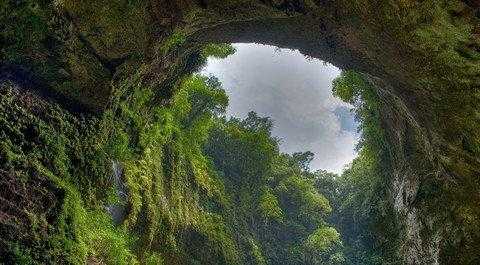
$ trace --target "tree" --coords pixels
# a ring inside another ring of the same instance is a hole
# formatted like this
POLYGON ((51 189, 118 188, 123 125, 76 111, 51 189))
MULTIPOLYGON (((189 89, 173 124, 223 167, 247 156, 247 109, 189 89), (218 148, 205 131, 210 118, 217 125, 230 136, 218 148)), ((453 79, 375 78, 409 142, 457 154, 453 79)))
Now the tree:
POLYGON ((219 118, 206 146, 206 152, 212 159, 214 167, 222 177, 227 191, 231 196, 234 202, 230 215, 236 217, 230 221, 243 245, 252 247, 251 253, 255 253, 251 260, 263 260, 270 264, 288 264, 292 265, 309 264, 341 264, 342 258, 340 237, 337 231, 327 224, 326 217, 331 213, 331 207, 326 197, 315 188, 311 174, 308 170, 308 165, 313 158, 313 153, 307 152, 290 155, 280 153, 277 140, 270 134, 274 123, 270 118, 259 116, 251 111, 244 120, 219 118))
POLYGON ((386 200, 387 196, 388 186, 386 181, 389 164, 389 147, 385 139, 384 133, 380 124, 380 117, 378 104, 379 100, 375 89, 363 74, 352 71, 344 71, 333 83, 333 93, 344 101, 355 106, 355 115, 360 124, 361 138, 357 147, 359 155, 344 171, 340 176, 323 171, 317 171, 314 178, 316 187, 321 193, 326 195, 333 207, 333 213, 329 219, 339 231, 343 239, 346 263, 354 265, 395 264, 399 262, 395 255, 397 250, 395 239, 398 229, 393 219, 394 214, 391 204, 386 200))
POLYGON ((312 162, 314 158, 314 154, 310 151, 305 151, 307 152, 297 152, 292 154, 292 157, 293 159, 303 170, 308 171, 310 167, 310 163, 312 162))
POLYGON ((250 111, 245 119, 240 122, 240 125, 244 128, 250 130, 259 132, 263 132, 269 135, 270 136, 271 131, 273 127, 273 121, 268 117, 262 117, 258 116, 258 114, 252 111, 250 111))

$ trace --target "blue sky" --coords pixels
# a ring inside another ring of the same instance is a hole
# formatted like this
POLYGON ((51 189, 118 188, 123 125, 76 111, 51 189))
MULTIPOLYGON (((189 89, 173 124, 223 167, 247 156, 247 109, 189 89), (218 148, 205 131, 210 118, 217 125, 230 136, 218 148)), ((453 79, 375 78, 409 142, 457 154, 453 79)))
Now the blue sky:
POLYGON ((238 117, 245 117, 248 112, 252 110, 263 116, 270 116, 275 122, 273 134, 282 139, 281 150, 288 153, 311 150, 315 154, 315 158, 311 165, 312 169, 323 169, 338 173, 356 156, 354 148, 358 140, 357 128, 350 110, 351 106, 333 97, 331 90, 331 82, 341 71, 333 66, 314 59, 308 59, 296 51, 255 44, 235 44, 237 52, 225 59, 209 59, 207 66, 203 70, 203 74, 212 74, 218 77, 222 83, 230 99, 230 103, 227 114, 238 117))

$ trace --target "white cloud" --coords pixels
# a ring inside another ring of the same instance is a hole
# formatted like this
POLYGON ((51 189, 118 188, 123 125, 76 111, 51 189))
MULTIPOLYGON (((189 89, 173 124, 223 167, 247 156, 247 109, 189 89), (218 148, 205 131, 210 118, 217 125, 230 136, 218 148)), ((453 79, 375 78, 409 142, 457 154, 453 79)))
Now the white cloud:
POLYGON ((261 115, 272 117, 275 122, 274 135, 283 139, 281 150, 289 153, 309 150, 315 153, 315 159, 312 164, 312 169, 324 169, 338 173, 343 169, 344 165, 351 162, 355 156, 354 147, 357 141, 355 133, 347 131, 342 131, 339 120, 333 111, 340 106, 349 106, 334 97, 331 92, 331 81, 340 74, 340 70, 331 65, 327 65, 320 61, 306 58, 297 51, 285 50, 279 50, 270 46, 251 44, 236 44, 237 53, 223 60, 210 59, 207 66, 203 72, 217 76, 222 82, 230 98, 229 115, 243 117, 251 110, 255 111, 261 115))

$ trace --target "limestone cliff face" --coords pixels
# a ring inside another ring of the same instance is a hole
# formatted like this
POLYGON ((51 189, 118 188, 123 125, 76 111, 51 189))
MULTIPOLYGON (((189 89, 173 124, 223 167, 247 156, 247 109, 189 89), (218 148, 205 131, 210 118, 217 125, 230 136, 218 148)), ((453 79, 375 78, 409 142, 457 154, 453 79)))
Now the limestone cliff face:
MULTIPOLYGON (((256 42, 300 50, 305 55, 327 61, 344 69, 353 69, 369 75, 376 86, 381 99, 382 121, 391 149, 391 163, 389 199, 396 211, 395 217, 401 226, 399 254, 405 264, 475 264, 479 262, 478 249, 480 241, 480 131, 480 10, 477 1, 442 0, 438 1, 380 1, 360 0, 356 1, 288 0, 269 1, 253 0, 221 0, 83 1, 60 0, 56 1, 8 1, 1 5, 0 21, 3 25, 0 81, 5 84, 6 80, 30 83, 23 87, 40 91, 39 95, 59 108, 78 111, 74 115, 95 112, 98 116, 115 107, 119 84, 141 68, 141 83, 152 88, 157 95, 154 104, 166 104, 174 92, 173 88, 183 74, 196 69, 191 63, 202 45, 212 42, 256 42)), ((19 93, 8 95, 2 91, 1 97, 20 97, 19 93)), ((28 115, 41 115, 34 109, 27 109, 28 115)), ((12 135, 4 134, 2 141, 12 140, 12 135)), ((6 169, 0 169, 3 175, 8 176, 6 169)), ((32 101, 21 104, 37 104, 37 100, 32 101)))

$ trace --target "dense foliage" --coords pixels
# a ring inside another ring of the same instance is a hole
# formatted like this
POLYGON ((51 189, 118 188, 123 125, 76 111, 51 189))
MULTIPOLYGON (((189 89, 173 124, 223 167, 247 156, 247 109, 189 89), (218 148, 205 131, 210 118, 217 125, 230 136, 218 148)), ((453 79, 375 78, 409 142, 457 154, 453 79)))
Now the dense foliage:
POLYGON ((479 3, 471 0, 373 1, 364 0, 312 1, 258 1, 20 0, 2 0, 0 8, 0 264, 279 264, 324 264, 331 263, 362 264, 386 264, 409 263, 480 264, 480 208, 479 204, 480 146, 480 73, 479 3), (307 152, 288 155, 279 153, 276 140, 270 136, 271 120, 251 114, 246 120, 227 120, 218 116, 225 108, 227 100, 216 79, 190 74, 201 66, 209 55, 223 57, 234 51, 229 45, 209 45, 198 51, 204 40, 233 40, 282 44, 341 65, 369 72, 385 82, 388 101, 383 103, 365 75, 348 71, 335 81, 334 93, 354 106, 363 131, 358 157, 340 177, 324 172, 309 173, 307 166, 313 155, 307 152), (402 202, 396 216, 387 198, 402 202), (396 188, 389 173, 407 184, 396 188))
MULTIPOLYGON (((387 223, 382 220, 386 205, 382 200, 381 160, 386 149, 378 124, 373 91, 358 74, 346 72, 334 83, 335 93, 344 100, 357 106, 357 115, 361 122, 363 135, 359 156, 341 177, 323 172, 310 173, 309 164, 313 157, 311 152, 283 154, 279 151, 278 140, 270 134, 274 121, 251 112, 244 120, 223 117, 228 100, 218 79, 195 74, 187 76, 179 83, 177 91, 170 104, 151 107, 156 95, 150 89, 139 84, 140 73, 126 81, 116 90, 117 108, 110 109, 101 118, 85 117, 91 125, 80 130, 72 130, 73 126, 79 126, 77 118, 45 103, 41 117, 57 120, 61 126, 52 126, 24 112, 28 106, 14 85, 2 87, 7 96, 2 98, 2 108, 19 107, 4 112, 2 132, 2 168, 12 170, 3 172, 5 181, 16 182, 19 177, 38 186, 40 194, 59 193, 63 201, 54 202, 47 216, 39 209, 31 209, 22 221, 14 208, 1 210, 13 214, 2 223, 2 230, 19 221, 26 227, 18 227, 2 239, 2 258, 7 262, 30 264, 64 262, 82 264, 85 260, 117 264, 358 264, 385 264, 384 242, 369 232, 387 223), (20 142, 27 137, 40 144, 19 149, 11 143, 16 134, 20 142), (95 151, 88 160, 66 151, 91 147, 95 151), (38 157, 40 147, 47 148, 41 153, 51 155, 38 157), (20 119, 25 128, 13 124, 20 119), (32 234, 28 229, 41 230, 32 234)), ((202 55, 200 65, 208 55, 223 57, 234 51, 230 46, 207 46, 202 55)), ((40 195, 18 190, 27 206, 40 195)))
POLYGON ((345 71, 334 81, 333 90, 335 95, 353 106, 360 127, 361 137, 358 147, 358 156, 344 171, 340 176, 323 171, 311 172, 308 165, 313 158, 312 152, 297 153, 289 155, 279 153, 276 139, 270 136, 272 121, 268 118, 262 118, 251 112, 244 121, 233 118, 232 120, 219 119, 211 134, 206 150, 224 181, 227 193, 232 195, 235 206, 232 214, 235 218, 233 227, 237 228, 237 238, 244 242, 256 242, 252 251, 257 256, 263 253, 260 260, 269 264, 346 264, 350 265, 399 264, 397 239, 400 229, 393 218, 394 214, 392 203, 388 201, 389 183, 389 146, 380 125, 380 118, 377 92, 365 75, 350 71, 345 71), (242 223, 238 220, 249 220, 242 223))
MULTIPOLYGON (((108 110, 102 117, 77 117, 52 104, 41 101, 36 94, 20 95, 20 87, 8 83, 2 86, 2 108, 1 147, 2 179, 20 199, 25 213, 20 209, 9 205, 1 206, 6 218, 2 219, 2 258, 4 262, 26 264, 103 262, 110 264, 281 264, 339 264, 344 260, 340 235, 326 220, 332 209, 327 199, 316 190, 307 170, 312 154, 307 152, 289 156, 279 152, 277 139, 271 136, 272 121, 252 113, 244 120, 221 118, 228 100, 217 79, 194 74, 185 77, 178 85, 177 92, 169 104, 152 107, 151 101, 157 97, 150 88, 142 86, 138 79, 141 75, 141 68, 139 74, 125 81, 116 90, 116 107, 108 110), (45 206, 49 210, 33 208, 32 200, 58 198, 45 206), (35 185, 35 190, 31 191, 16 188, 23 185, 35 185), (32 107, 29 103, 33 99, 40 101, 38 107, 32 107)), ((223 57, 234 51, 230 46, 207 46, 202 56, 202 63, 208 55, 223 57)))
POLYGON ((364 75, 351 71, 344 71, 333 83, 333 91, 335 95, 344 101, 355 106, 354 110, 361 134, 360 140, 357 147, 358 151, 358 156, 343 172, 339 177, 319 170, 315 175, 317 188, 325 194, 332 203, 334 212, 330 220, 340 230, 345 247, 344 251, 347 258, 347 264, 397 264, 402 261, 396 259, 398 248, 397 235, 399 229, 391 216, 395 215, 391 202, 387 201, 389 189, 389 160, 390 150, 380 123, 379 102, 375 89, 364 75))
POLYGON ((308 178, 308 172, 303 169, 304 163, 292 156, 279 153, 277 140, 271 136, 272 121, 268 118, 261 118, 251 111, 245 120, 233 119, 228 120, 222 119, 217 120, 218 125, 213 130, 206 148, 207 154, 212 158, 215 168, 222 177, 227 191, 233 202, 233 206, 231 210, 232 226, 236 228, 236 235, 242 245, 249 246, 254 259, 250 264, 341 264, 343 257, 340 251, 341 241, 338 232, 326 222, 326 217, 331 213, 331 207, 327 199, 315 189, 312 180, 308 178))
MULTIPOLYGON (((188 76, 178 85, 178 92, 170 105, 151 107, 155 96, 152 89, 140 85, 141 68, 139 73, 121 84, 116 90, 115 108, 111 108, 101 116, 74 115, 53 103, 44 101, 35 93, 21 93, 24 88, 9 82, 1 82, 0 148, 1 182, 5 189, 0 198, 4 202, 17 201, 19 205, 1 204, 0 228, 2 233, 0 253, 1 261, 10 264, 47 264, 56 263, 83 264, 87 261, 100 261, 110 264, 132 264, 193 263, 198 258, 201 265, 210 257, 218 256, 218 263, 238 264, 237 250, 230 232, 219 215, 207 210, 202 204, 208 200, 221 205, 227 204, 222 183, 211 170, 208 159, 203 155, 202 147, 207 138, 212 121, 211 117, 224 109, 228 100, 216 80, 196 75, 188 76), (197 244, 190 245, 194 238, 197 244), (133 90, 132 95, 124 93, 133 90), (40 206, 37 201, 45 201, 40 206)), ((222 45, 217 49, 211 46, 202 56, 225 56, 234 50, 222 45)))

